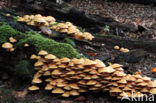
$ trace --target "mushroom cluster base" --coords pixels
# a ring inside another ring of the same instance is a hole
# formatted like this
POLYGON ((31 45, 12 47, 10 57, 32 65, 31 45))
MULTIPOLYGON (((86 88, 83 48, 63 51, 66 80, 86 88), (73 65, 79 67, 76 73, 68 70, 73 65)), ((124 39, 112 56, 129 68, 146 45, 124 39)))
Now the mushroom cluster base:
POLYGON ((65 57, 60 59, 55 56, 56 55, 49 54, 45 51, 42 50, 36 55, 33 54, 30 58, 36 60, 37 60, 34 65, 37 71, 34 76, 32 82, 32 86, 29 87, 29 90, 33 91, 38 90, 40 89, 39 84, 45 83, 46 85, 44 88, 45 90, 50 91, 54 94, 59 94, 63 96, 64 97, 77 96, 81 94, 82 93, 92 91, 109 91, 110 95, 116 97, 120 99, 124 96, 132 97, 132 93, 137 98, 142 97, 145 95, 156 94, 156 80, 151 80, 151 78, 144 76, 139 75, 141 74, 135 74, 133 75, 124 73, 122 66, 123 65, 117 64, 113 64, 109 66, 107 66, 101 61, 97 59, 98 60, 91 60, 82 58, 78 59, 74 58, 73 59, 65 58, 65 57))

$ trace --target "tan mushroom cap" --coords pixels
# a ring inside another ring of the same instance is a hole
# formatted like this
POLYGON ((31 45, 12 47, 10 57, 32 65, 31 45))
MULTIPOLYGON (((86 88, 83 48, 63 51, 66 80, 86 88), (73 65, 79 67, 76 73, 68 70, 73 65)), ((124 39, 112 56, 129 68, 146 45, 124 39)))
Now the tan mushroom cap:
POLYGON ((122 89, 125 91, 131 91, 132 89, 127 86, 126 86, 122 89))
POLYGON ((60 88, 55 88, 53 91, 52 89, 52 93, 56 94, 60 94, 64 93, 64 90, 60 88))
POLYGON ((121 93, 122 91, 122 90, 118 88, 114 88, 110 90, 110 93, 121 93))
POLYGON ((45 90, 51 90, 55 87, 50 84, 47 84, 45 88, 45 90))
POLYGON ((35 85, 31 86, 28 88, 28 90, 33 91, 39 90, 39 87, 35 85))
POLYGON ((67 85, 63 87, 65 88, 63 89, 67 90, 71 90, 71 89, 70 85, 67 85))
POLYGON ((44 80, 47 82, 51 82, 52 80, 52 78, 48 78, 44 80))
POLYGON ((145 82, 141 82, 143 83, 138 83, 137 86, 147 86, 147 83, 145 82))
POLYGON ((10 48, 9 51, 12 52, 16 49, 13 48, 10 48))
POLYGON ((34 84, 42 83, 42 80, 38 78, 34 78, 32 81, 33 85, 34 84))
POLYGON ((2 48, 9 49, 13 47, 13 45, 11 44, 12 43, 6 42, 2 44, 2 48))
POLYGON ((152 94, 156 94, 156 88, 152 88, 152 90, 151 88, 149 92, 152 94))
POLYGON ((116 50, 119 50, 120 48, 120 47, 116 45, 117 46, 114 46, 115 51, 116 50))
POLYGON ((55 69, 52 73, 52 75, 59 75, 63 73, 59 70, 55 69))
POLYGON ((35 15, 34 20, 35 22, 42 23, 46 23, 46 20, 42 17, 36 17, 35 15))
POLYGON ((20 22, 24 22, 24 18, 20 17, 16 20, 20 22))
POLYGON ((113 73, 115 70, 110 66, 106 67, 103 67, 98 69, 98 72, 101 73, 113 73))
POLYGON ((67 63, 70 62, 70 59, 65 57, 61 59, 62 64, 63 63, 67 63))
POLYGON ((126 84, 127 82, 125 78, 120 79, 122 80, 116 81, 121 84, 126 84))
POLYGON ((73 75, 77 73, 74 71, 69 71, 71 72, 67 72, 66 74, 71 75, 73 75))
POLYGON ((11 43, 14 43, 18 41, 12 37, 10 37, 9 40, 11 43))
POLYGON ((141 92, 146 93, 150 92, 149 91, 146 87, 142 89, 141 92))
POLYGON ((67 33, 68 31, 68 29, 62 29, 58 31, 62 33, 67 33))
POLYGON ((30 44, 26 43, 25 42, 24 47, 29 47, 29 45, 30 44))
POLYGON ((105 67, 106 66, 103 62, 98 59, 94 60, 98 63, 94 66, 99 67, 105 67))
POLYGON ((91 76, 92 79, 96 79, 101 78, 97 75, 95 74, 91 76))
POLYGON ((118 68, 120 68, 124 66, 120 64, 113 64, 111 65, 110 65, 113 69, 118 68))
POLYGON ((90 65, 94 65, 98 63, 95 61, 91 61, 93 60, 86 59, 84 62, 84 63, 85 66, 90 65))
POLYGON ((69 97, 70 96, 70 92, 65 92, 61 95, 64 97, 69 97))
POLYGON ((154 81, 150 81, 148 84, 148 87, 156 87, 156 80, 152 80, 154 81))
POLYGON ((76 83, 72 83, 71 85, 70 83, 70 87, 73 89, 80 89, 78 85, 76 83))
POLYGON ((78 83, 82 85, 85 85, 86 83, 86 81, 84 80, 80 80, 78 83))
POLYGON ((43 50, 42 50, 37 54, 42 56, 43 54, 43 56, 48 54, 48 52, 43 50))
POLYGON ((75 65, 76 63, 77 65, 80 64, 84 63, 85 60, 82 58, 78 59, 77 59, 73 61, 75 65))
POLYGON ((54 64, 49 64, 49 68, 52 69, 54 69, 59 68, 54 64))
POLYGON ((45 71, 43 75, 46 76, 50 76, 51 74, 51 72, 50 71, 46 71, 46 73, 45 71))
POLYGON ((58 82, 57 85, 57 87, 62 87, 66 86, 66 84, 62 82, 58 82))
POLYGON ((35 66, 41 66, 45 64, 41 61, 37 61, 34 65, 35 66))
POLYGON ((90 85, 94 85, 98 82, 95 80, 90 80, 85 84, 90 85))
POLYGON ((71 92, 70 90, 70 95, 76 96, 80 94, 79 93, 77 90, 72 90, 71 92))
POLYGON ((55 59, 56 57, 57 56, 50 54, 48 54, 43 58, 48 59, 55 59))

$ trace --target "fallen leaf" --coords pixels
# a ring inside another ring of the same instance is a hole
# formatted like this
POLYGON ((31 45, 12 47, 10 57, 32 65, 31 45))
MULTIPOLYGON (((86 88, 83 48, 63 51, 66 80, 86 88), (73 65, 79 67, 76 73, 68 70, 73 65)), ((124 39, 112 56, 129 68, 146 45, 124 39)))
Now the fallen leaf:
POLYGON ((156 72, 156 67, 153 67, 152 70, 152 72, 156 72))
POLYGON ((98 54, 96 53, 88 53, 88 55, 92 56, 96 56, 98 54))

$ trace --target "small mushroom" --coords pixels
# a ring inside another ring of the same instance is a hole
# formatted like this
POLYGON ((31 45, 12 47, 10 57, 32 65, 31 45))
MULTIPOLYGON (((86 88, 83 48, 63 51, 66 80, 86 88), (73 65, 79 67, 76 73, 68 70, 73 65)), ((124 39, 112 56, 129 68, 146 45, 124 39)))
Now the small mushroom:
POLYGON ((60 94, 64 93, 64 90, 60 88, 55 88, 53 91, 52 89, 52 93, 56 94, 60 94))
POLYGON ((43 50, 42 50, 37 54, 43 56, 48 54, 48 52, 43 50))
POLYGON ((116 50, 119 50, 120 48, 120 47, 116 45, 117 46, 114 46, 115 51, 116 50))
POLYGON ((29 86, 28 90, 33 91, 39 90, 39 87, 35 85, 34 85, 30 87, 29 86))
POLYGON ((2 48, 9 49, 13 47, 13 45, 11 43, 7 42, 2 44, 2 48))
POLYGON ((18 41, 12 37, 10 37, 9 40, 11 43, 14 43, 18 41))

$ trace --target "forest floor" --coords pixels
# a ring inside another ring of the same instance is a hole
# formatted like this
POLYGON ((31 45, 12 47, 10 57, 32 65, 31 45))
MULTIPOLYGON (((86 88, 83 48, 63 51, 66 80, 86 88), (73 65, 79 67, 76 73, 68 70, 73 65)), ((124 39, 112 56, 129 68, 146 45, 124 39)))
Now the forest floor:
MULTIPOLYGON (((73 4, 72 5, 80 10, 85 11, 85 13, 90 14, 94 14, 106 17, 111 17, 118 21, 122 23, 128 24, 131 23, 131 24, 140 25, 146 28, 151 30, 154 34, 150 39, 152 40, 156 40, 156 8, 152 5, 145 5, 128 3, 108 2, 107 2, 103 0, 91 0, 87 1, 83 0, 74 0, 69 4, 73 4)), ((68 99, 62 98, 58 96, 54 96, 49 93, 41 91, 36 93, 29 93, 26 88, 30 85, 26 84, 21 84, 15 79, 10 76, 8 76, 7 80, 0 80, 0 103, 76 103, 74 102, 83 103, 120 103, 121 101, 109 96, 109 93, 91 93, 82 95, 82 96, 70 98, 68 99), (24 86, 27 85, 27 87, 24 86)), ((113 46, 108 47, 106 44, 106 49, 101 47, 100 49, 98 48, 93 48, 87 45, 85 45, 77 44, 77 49, 86 56, 92 59, 94 59, 110 55, 111 58, 106 62, 115 62, 120 63, 124 65, 127 72, 128 73, 140 72, 144 75, 145 75, 149 76, 153 78, 156 78, 156 77, 155 73, 152 73, 151 70, 152 68, 156 67, 156 57, 155 53, 148 52, 143 50, 144 49, 136 49, 136 48, 129 53, 127 54, 123 54, 119 51, 113 49, 113 46), (93 53, 100 54, 95 56, 88 55, 91 51, 93 49, 93 53), (91 49, 86 49, 89 48, 91 49), (121 57, 123 58, 118 58, 121 57)), ((7 3, 5 1, 0 1, 0 6, 3 7, 7 7, 7 3)), ((135 34, 128 34, 129 36, 133 38, 135 34)), ((64 41, 59 41, 62 42, 64 41)))

